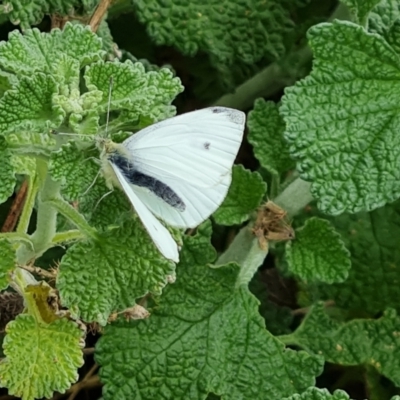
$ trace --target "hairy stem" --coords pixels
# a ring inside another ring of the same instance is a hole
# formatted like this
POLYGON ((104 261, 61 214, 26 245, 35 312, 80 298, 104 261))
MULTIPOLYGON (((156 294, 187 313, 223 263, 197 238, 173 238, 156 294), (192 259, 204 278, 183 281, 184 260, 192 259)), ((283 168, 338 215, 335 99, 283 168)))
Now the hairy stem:
POLYGON ((39 159, 37 161, 38 179, 44 183, 39 193, 37 207, 37 223, 35 232, 32 234, 31 239, 33 246, 33 251, 23 246, 17 251, 17 256, 18 262, 22 265, 27 263, 31 260, 36 258, 43 254, 48 248, 52 246, 51 242, 56 232, 56 226, 57 210, 49 206, 46 202, 50 199, 59 196, 60 187, 60 183, 53 181, 47 170, 47 162, 39 159))
POLYGON ((313 200, 313 198, 310 191, 311 183, 303 180, 301 178, 297 178, 286 187, 274 200, 274 202, 286 211, 289 217, 293 217, 299 213, 303 208, 313 200))
MULTIPOLYGON (((95 240, 99 238, 96 230, 90 226, 82 215, 73 207, 62 199, 57 197, 54 197, 47 200, 47 206, 52 208, 52 209, 56 210, 74 224, 78 229, 85 237, 89 237, 95 240)), ((53 242, 55 238, 59 239, 60 236, 56 237, 54 236, 53 242)), ((74 232, 75 238, 77 238, 75 233, 74 232)))
POLYGON ((260 248, 257 238, 253 234, 251 229, 252 225, 248 224, 238 233, 229 247, 219 258, 215 265, 218 266, 226 264, 230 262, 235 262, 241 266, 240 272, 236 282, 237 287, 248 284, 257 270, 262 264, 268 252, 268 248, 264 249, 260 248))
MULTIPOLYGON (((238 277, 237 284, 239 286, 248 284, 257 270, 262 264, 268 252, 268 248, 264 249, 260 247, 258 240, 254 235, 252 231, 253 223, 251 222, 242 228, 229 247, 219 258, 216 263, 216 267, 231 262, 236 262, 242 267, 238 277)), ((297 178, 287 186, 283 192, 273 201, 286 211, 291 218, 303 209, 313 199, 310 192, 310 183, 306 182, 299 178, 297 178)))
POLYGON ((22 233, 26 233, 28 230, 30 220, 35 203, 36 196, 39 189, 39 180, 37 174, 28 177, 28 189, 24 204, 19 220, 17 227, 17 232, 22 233))
POLYGON ((61 232, 56 233, 53 239, 53 244, 59 244, 69 242, 80 239, 84 239, 85 237, 81 232, 80 230, 71 230, 67 231, 61 232))

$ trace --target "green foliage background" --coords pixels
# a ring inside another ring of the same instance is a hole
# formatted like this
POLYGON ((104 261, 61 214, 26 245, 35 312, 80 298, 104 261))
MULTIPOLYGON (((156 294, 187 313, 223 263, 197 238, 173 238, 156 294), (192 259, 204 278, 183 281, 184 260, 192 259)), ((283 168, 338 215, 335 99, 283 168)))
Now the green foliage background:
POLYGON ((6 0, 0 6, 0 220, 0 333, 1 337, 0 384, 4 393, 26 400, 45 398, 128 400, 136 399, 389 400, 400 400, 400 114, 400 1, 396 0, 149 0, 87 0, 45 1, 6 0), (116 143, 154 123, 184 112, 216 105, 241 109, 247 116, 245 136, 232 172, 232 184, 222 206, 196 229, 185 232, 171 228, 172 235, 182 247, 178 265, 161 256, 121 191, 109 193, 99 167, 96 137, 106 131, 116 143), (260 225, 264 204, 270 199, 286 213, 287 224, 260 225), (13 216, 18 197, 27 189, 14 227, 5 226, 13 216), (288 235, 290 223, 295 230, 295 238, 288 235))

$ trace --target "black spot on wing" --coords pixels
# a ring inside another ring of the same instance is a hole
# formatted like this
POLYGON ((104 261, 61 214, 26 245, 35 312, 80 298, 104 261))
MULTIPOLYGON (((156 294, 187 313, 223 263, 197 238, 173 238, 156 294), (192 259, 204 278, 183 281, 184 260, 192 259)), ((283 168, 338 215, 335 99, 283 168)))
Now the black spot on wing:
POLYGON ((224 107, 211 107, 212 113, 216 114, 225 113, 228 120, 233 123, 240 125, 243 125, 245 121, 245 114, 242 112, 238 110, 233 109, 224 107))
POLYGON ((210 143, 209 142, 205 142, 203 145, 206 150, 209 150, 210 148, 210 143))
POLYGON ((131 184, 147 188, 168 204, 182 212, 184 211, 186 207, 182 199, 167 185, 155 178, 140 172, 136 170, 133 164, 127 158, 115 153, 109 157, 109 161, 115 164, 121 171, 124 176, 131 184))

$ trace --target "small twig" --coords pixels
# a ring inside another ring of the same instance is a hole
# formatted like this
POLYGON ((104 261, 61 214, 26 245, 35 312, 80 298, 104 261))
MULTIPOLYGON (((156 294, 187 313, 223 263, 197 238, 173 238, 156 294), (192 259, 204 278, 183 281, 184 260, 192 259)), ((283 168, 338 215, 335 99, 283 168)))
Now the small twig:
MULTIPOLYGON (((299 309, 292 310, 291 314, 294 316, 300 315, 304 315, 308 313, 309 312, 311 307, 304 307, 302 308, 297 308, 299 309)), ((323 303, 325 308, 330 307, 335 305, 335 301, 333 300, 329 300, 323 303)))
MULTIPOLYGON (((92 376, 98 368, 98 365, 95 363, 87 373, 81 381, 74 385, 70 388, 71 392, 70 397, 69 395, 68 400, 73 400, 78 394, 86 385, 87 381, 88 383, 92 377, 92 376)), ((96 376, 97 379, 98 381, 98 377, 96 376)))
POLYGON ((102 20, 112 2, 112 0, 101 0, 91 18, 90 17, 89 25, 94 33, 95 32, 96 32, 99 27, 102 20))
MULTIPOLYGON (((96 375, 97 376, 92 376, 85 380, 86 376, 82 381, 77 383, 73 385, 64 393, 63 394, 59 393, 53 396, 51 400, 58 400, 63 398, 69 395, 68 400, 75 398, 76 394, 74 392, 79 393, 79 391, 86 389, 94 388, 102 385, 98 376, 96 375), (70 396, 74 395, 74 397, 70 396)), ((96 367, 98 367, 97 364, 96 367)))
POLYGON ((87 356, 88 355, 94 354, 95 348, 93 347, 89 347, 91 348, 87 348, 83 349, 83 354, 87 356))
POLYGON ((12 204, 6 219, 1 229, 1 232, 12 232, 14 229, 21 214, 26 196, 28 187, 28 183, 26 179, 22 184, 12 204))
POLYGON ((57 14, 53 14, 52 16, 51 14, 51 29, 57 29, 55 28, 62 29, 64 28, 64 26, 68 20, 68 18, 57 14))
POLYGON ((50 272, 39 267, 32 266, 28 265, 20 265, 19 267, 30 272, 34 274, 40 275, 47 278, 52 279, 53 279, 56 277, 56 273, 52 272, 50 272))
POLYGON ((196 232, 196 228, 191 228, 186 231, 186 235, 190 236, 194 236, 196 232))

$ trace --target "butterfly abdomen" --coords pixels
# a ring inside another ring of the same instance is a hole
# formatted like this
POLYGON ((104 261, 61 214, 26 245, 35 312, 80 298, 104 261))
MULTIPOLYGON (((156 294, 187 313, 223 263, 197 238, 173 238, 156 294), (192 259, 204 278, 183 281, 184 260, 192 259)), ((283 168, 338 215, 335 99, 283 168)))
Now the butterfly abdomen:
POLYGON ((168 204, 178 210, 183 212, 186 207, 183 201, 170 187, 159 180, 149 175, 143 173, 137 170, 132 162, 128 158, 121 154, 115 152, 109 155, 108 160, 116 166, 117 166, 127 180, 130 184, 149 189, 149 190, 168 204))

